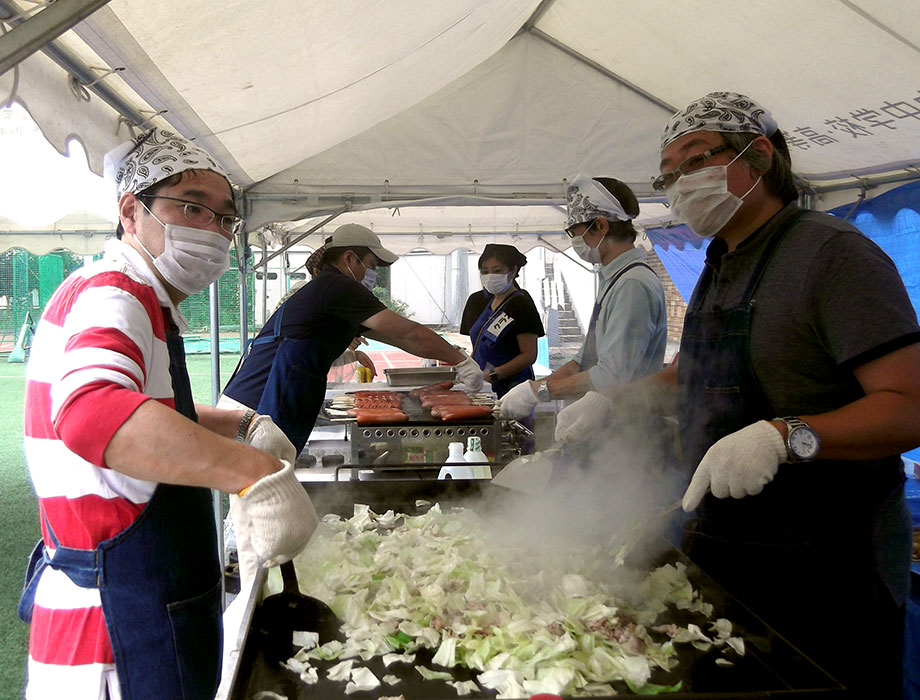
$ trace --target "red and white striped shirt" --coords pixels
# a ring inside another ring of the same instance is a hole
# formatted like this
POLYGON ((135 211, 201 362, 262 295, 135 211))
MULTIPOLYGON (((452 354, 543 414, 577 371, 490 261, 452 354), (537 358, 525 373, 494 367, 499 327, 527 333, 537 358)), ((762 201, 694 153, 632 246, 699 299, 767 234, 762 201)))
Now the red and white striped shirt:
MULTIPOLYGON (((135 479, 106 467, 103 454, 112 436, 143 402, 152 399, 174 408, 165 331, 170 318, 184 331, 186 322, 136 250, 113 238, 107 242, 103 259, 77 270, 62 283, 48 303, 36 329, 27 370, 24 435, 26 458, 43 517, 41 527, 46 547, 53 547, 45 524, 49 522, 61 546, 93 550, 99 542, 112 537, 132 523, 153 494, 157 483, 135 479)), ((110 697, 119 697, 111 647, 97 590, 78 587, 63 572, 46 567, 37 588, 30 634, 28 699, 61 698, 104 699, 108 683, 110 697)))

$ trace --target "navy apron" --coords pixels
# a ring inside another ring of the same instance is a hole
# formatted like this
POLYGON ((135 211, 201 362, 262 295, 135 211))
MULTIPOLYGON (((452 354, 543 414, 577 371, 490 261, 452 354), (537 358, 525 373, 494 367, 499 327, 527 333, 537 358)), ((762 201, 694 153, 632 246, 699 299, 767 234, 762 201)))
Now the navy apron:
MULTIPOLYGON (((30 622, 36 587, 42 570, 48 566, 64 571, 77 586, 99 589, 106 626, 110 639, 123 700, 196 700, 213 697, 219 685, 222 643, 220 570, 211 494, 206 488, 159 484, 147 505, 132 524, 116 536, 100 543, 94 551, 60 547, 48 520, 44 519, 55 551, 52 558, 40 541, 30 560, 24 591, 19 606, 19 617, 30 622)), ((166 334, 176 411, 196 422, 197 418, 185 363, 183 340, 172 323, 166 334)))
MULTIPOLYGON (((514 321, 502 323, 504 317, 510 319, 507 315, 502 317, 504 306, 513 298, 522 293, 518 290, 505 299, 495 311, 491 310, 491 302, 494 296, 488 300, 485 307, 470 329, 470 336, 473 341, 473 357, 481 368, 485 369, 487 365, 498 367, 510 361, 520 353, 518 346, 514 344, 514 352, 504 351, 499 345, 500 341, 507 338, 509 334, 516 336, 514 332, 514 321), (492 329, 497 322, 503 326, 499 329, 492 329)), ((491 384, 492 389, 500 399, 513 387, 525 381, 534 380, 533 366, 528 366, 512 376, 500 378, 491 384)))
MULTIPOLYGON (((683 549, 697 565, 848 686, 872 688, 874 698, 890 697, 900 685, 899 617, 898 582, 881 541, 901 531, 899 503, 903 503, 903 475, 898 457, 866 462, 834 462, 827 460, 781 466, 775 478, 757 496, 718 499, 707 493, 694 517, 685 524, 683 549), (867 473, 877 474, 871 482, 865 479, 867 473), (857 644, 854 634, 866 642, 857 644)), ((757 378, 750 355, 751 318, 756 312, 755 291, 774 251, 804 211, 796 211, 773 232, 738 305, 704 313, 701 309, 703 293, 712 283, 712 268, 707 265, 695 289, 685 316, 678 367, 681 452, 688 475, 694 470, 710 446, 723 437, 759 420, 771 420, 777 416, 757 378)))
POLYGON ((299 455, 308 440, 323 403, 329 366, 323 366, 314 340, 281 335, 281 325, 286 303, 276 311, 273 334, 253 340, 253 346, 271 343, 276 344, 272 365, 258 404, 255 409, 258 413, 270 416, 291 442, 299 455))
POLYGON ((636 267, 645 267, 651 270, 650 266, 643 262, 635 262, 628 265, 621 270, 611 279, 594 305, 586 336, 581 361, 579 365, 581 372, 589 370, 597 364, 598 358, 596 339, 596 327, 603 300, 623 274, 636 267))

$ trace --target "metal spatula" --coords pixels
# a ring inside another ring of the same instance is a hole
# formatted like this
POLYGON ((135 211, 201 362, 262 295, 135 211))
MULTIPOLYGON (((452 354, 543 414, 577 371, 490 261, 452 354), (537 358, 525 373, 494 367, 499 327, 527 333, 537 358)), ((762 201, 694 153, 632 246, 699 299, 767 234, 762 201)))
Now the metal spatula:
POLYGON ((255 614, 254 627, 257 633, 262 636, 266 655, 275 660, 283 661, 290 657, 293 652, 293 632, 298 631, 318 632, 320 645, 334 639, 346 641, 340 629, 342 622, 325 602, 300 593, 294 563, 290 561, 280 565, 283 582, 283 591, 269 596, 262 601, 255 614))
POLYGON ((531 495, 538 495, 542 492, 552 475, 554 466, 561 455, 564 443, 557 442, 545 450, 529 455, 523 455, 509 462, 492 480, 494 484, 531 495))

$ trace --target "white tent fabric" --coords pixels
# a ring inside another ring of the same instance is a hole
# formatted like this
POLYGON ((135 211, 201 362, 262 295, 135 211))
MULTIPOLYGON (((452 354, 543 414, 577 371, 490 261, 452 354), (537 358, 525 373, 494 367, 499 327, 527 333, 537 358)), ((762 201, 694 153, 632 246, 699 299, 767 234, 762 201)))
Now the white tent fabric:
MULTIPOLYGON (((539 245, 559 251, 570 248, 570 240, 564 232, 566 213, 562 206, 468 204, 464 206, 434 206, 429 199, 423 207, 414 205, 380 208, 346 213, 318 228, 298 243, 314 249, 339 226, 348 223, 358 223, 374 231, 385 247, 399 255, 422 250, 437 254, 446 254, 459 249, 479 251, 488 243, 512 244, 524 253, 539 245)), ((322 217, 293 222, 290 227, 274 227, 266 234, 272 244, 280 244, 312 229, 323 222, 322 217)), ((635 223, 639 228, 656 226, 669 218, 667 209, 663 204, 650 203, 641 205, 641 212, 635 223)), ((645 245, 641 235, 637 244, 645 245)))
MULTIPOLYGON (((245 189, 250 229, 271 221, 293 221, 327 212, 374 207, 385 201, 445 197, 561 203, 565 178, 580 171, 617 177, 634 185, 644 199, 654 199, 647 183, 657 167, 658 135, 670 111, 711 90, 728 89, 748 93, 771 110, 790 141, 794 166, 814 190, 849 188, 844 194, 826 193, 814 205, 825 208, 856 199, 859 189, 918 177, 920 133, 920 74, 920 3, 911 0, 761 0, 715 5, 705 0, 455 0, 449 4, 411 0, 371 3, 360 0, 281 0, 271 3, 165 0, 114 0, 58 40, 88 65, 126 68, 104 82, 138 111, 201 142, 217 156, 245 189)), ((126 137, 116 114, 95 96, 87 102, 74 97, 63 70, 38 53, 0 77, 0 100, 13 89, 60 151, 67 136, 79 136, 97 172, 103 152, 126 137)))

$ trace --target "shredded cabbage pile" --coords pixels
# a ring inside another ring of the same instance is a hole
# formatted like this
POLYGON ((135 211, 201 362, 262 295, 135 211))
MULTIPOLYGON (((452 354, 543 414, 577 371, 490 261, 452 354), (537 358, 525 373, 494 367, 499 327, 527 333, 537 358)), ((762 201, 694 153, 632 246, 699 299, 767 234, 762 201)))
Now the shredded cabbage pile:
POLYGON ((498 698, 520 698, 543 692, 561 695, 614 695, 613 682, 622 681, 635 693, 650 694, 680 690, 680 685, 659 685, 649 682, 653 669, 673 670, 678 661, 674 645, 687 643, 704 650, 714 647, 739 655, 745 653, 742 639, 731 636, 731 623, 723 617, 710 622, 712 609, 691 586, 682 564, 662 566, 647 574, 616 566, 617 575, 611 575, 612 558, 593 548, 542 549, 538 558, 519 547, 496 545, 485 536, 483 522, 470 509, 456 508, 444 513, 436 503, 425 515, 377 514, 364 505, 356 505, 353 517, 326 516, 307 549, 295 561, 302 591, 327 602, 343 621, 347 642, 333 641, 320 646, 305 636, 306 645, 285 664, 308 684, 318 680, 312 660, 341 661, 327 672, 330 679, 346 682, 346 694, 400 683, 397 676, 389 675, 380 680, 359 664, 379 655, 387 667, 394 663, 413 664, 418 648, 434 650, 433 667, 414 666, 424 678, 450 681, 459 695, 480 692, 475 681, 457 682, 446 669, 461 665, 477 672, 478 686, 498 691, 498 698), (658 616, 670 606, 700 614, 701 626, 655 625, 658 616), (563 575, 545 573, 549 570, 570 572, 563 575))

